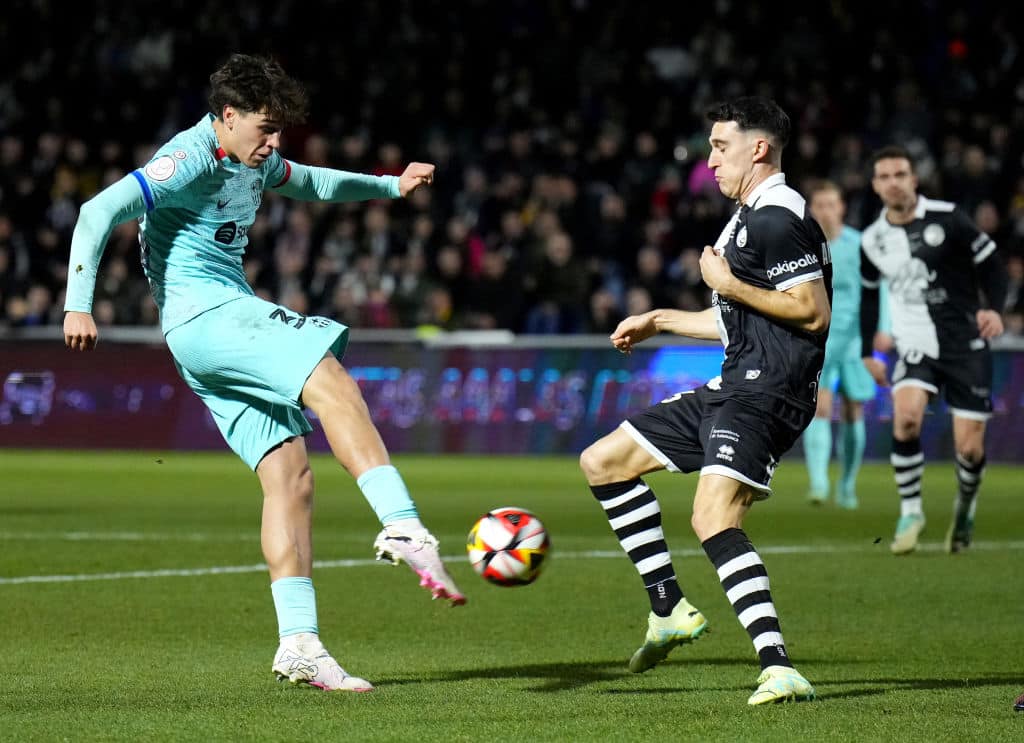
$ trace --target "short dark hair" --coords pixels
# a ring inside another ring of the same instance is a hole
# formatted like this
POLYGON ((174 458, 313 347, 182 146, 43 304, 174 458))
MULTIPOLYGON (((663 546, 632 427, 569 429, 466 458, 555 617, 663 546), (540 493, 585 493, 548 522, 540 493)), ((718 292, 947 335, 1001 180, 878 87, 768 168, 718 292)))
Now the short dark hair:
POLYGON ((224 106, 228 105, 248 113, 264 113, 271 119, 287 126, 304 122, 308 111, 308 98, 302 84, 287 75, 279 63, 271 58, 235 53, 217 70, 210 76, 211 91, 207 102, 217 117, 222 116, 224 106))
POLYGON ((707 118, 713 122, 724 122, 735 121, 741 131, 756 130, 763 131, 776 140, 776 144, 781 150, 788 143, 791 131, 791 122, 784 110, 773 100, 758 96, 746 96, 718 103, 706 111, 707 118))
POLYGON ((870 158, 870 165, 872 173, 878 161, 886 159, 904 159, 909 163, 911 173, 915 173, 916 169, 914 161, 909 151, 904 147, 897 145, 887 145, 875 151, 870 158))
POLYGON ((806 187, 806 194, 809 201, 817 193, 828 191, 832 191, 838 194, 842 199, 843 195, 842 188, 835 182, 826 178, 811 179, 806 187))

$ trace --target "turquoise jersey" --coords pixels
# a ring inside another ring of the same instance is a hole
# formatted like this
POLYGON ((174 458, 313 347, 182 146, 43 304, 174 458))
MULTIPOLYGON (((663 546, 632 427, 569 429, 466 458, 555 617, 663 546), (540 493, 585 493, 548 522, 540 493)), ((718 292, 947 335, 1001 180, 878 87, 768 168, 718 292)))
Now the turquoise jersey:
POLYGON ((132 172, 83 204, 72 239, 65 310, 91 313, 96 274, 106 241, 114 226, 132 219, 139 219, 143 266, 160 313, 164 334, 202 313, 230 301, 254 295, 246 281, 242 259, 264 190, 270 187, 282 195, 297 200, 339 202, 400 197, 400 179, 395 176, 373 176, 299 164, 284 160, 276 150, 256 169, 232 161, 220 147, 213 127, 214 117, 210 113, 191 128, 181 132, 160 148, 145 166, 132 172))
POLYGON ((399 179, 394 176, 370 176, 294 164, 282 158, 276 150, 255 169, 232 161, 220 147, 213 127, 214 115, 208 114, 191 128, 179 133, 157 151, 149 163, 131 174, 142 189, 146 212, 139 222, 143 266, 160 313, 164 333, 213 308, 238 298, 255 294, 247 283, 242 261, 251 228, 265 189, 278 189, 283 195, 301 200, 346 201, 399 197, 399 179))
MULTIPOLYGON (((861 256, 860 231, 844 225, 839 236, 829 244, 833 268, 833 292, 831 322, 825 356, 838 359, 860 358, 860 332, 859 321, 861 290, 860 265, 861 256)), ((880 318, 879 330, 887 330, 887 313, 880 318)))
POLYGON ((156 152, 149 164, 132 172, 142 189, 148 212, 139 220, 143 267, 160 313, 164 333, 207 310, 242 296, 254 295, 246 280, 242 261, 251 228, 265 188, 278 186, 288 179, 290 168, 276 150, 256 169, 231 161, 220 148, 212 125, 213 115, 206 115, 192 128, 180 132, 156 152))

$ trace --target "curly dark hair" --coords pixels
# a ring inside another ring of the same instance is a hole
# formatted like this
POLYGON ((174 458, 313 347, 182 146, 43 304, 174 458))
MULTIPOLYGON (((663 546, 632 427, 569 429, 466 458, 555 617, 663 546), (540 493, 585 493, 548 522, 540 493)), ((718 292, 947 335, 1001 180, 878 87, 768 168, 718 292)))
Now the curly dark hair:
POLYGON ((248 113, 263 112, 271 119, 288 126, 305 122, 309 106, 307 94, 300 83, 287 75, 279 63, 271 58, 235 53, 217 70, 210 77, 211 91, 208 100, 211 109, 219 118, 226 104, 248 113))
POLYGON ((763 131, 775 140, 775 144, 780 150, 785 147, 789 140, 791 131, 791 125, 789 117, 781 107, 773 100, 758 96, 746 96, 715 104, 706 113, 707 118, 713 122, 724 122, 735 121, 741 131, 756 130, 763 131))

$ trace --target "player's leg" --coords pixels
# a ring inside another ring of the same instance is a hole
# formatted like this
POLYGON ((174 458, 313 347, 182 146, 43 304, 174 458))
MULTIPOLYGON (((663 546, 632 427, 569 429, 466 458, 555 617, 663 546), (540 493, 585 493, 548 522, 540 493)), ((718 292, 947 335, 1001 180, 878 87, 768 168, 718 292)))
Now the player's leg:
POLYGON ((601 505, 618 540, 636 568, 648 592, 653 613, 662 617, 667 617, 683 595, 677 581, 663 532, 660 506, 652 489, 639 477, 643 474, 664 468, 653 456, 639 446, 623 429, 619 428, 588 447, 581 453, 580 466, 593 494, 601 505))
MULTIPOLYGON (((272 582, 296 576, 307 580, 312 575, 312 512, 314 484, 303 437, 297 436, 289 439, 267 453, 255 468, 260 481, 264 497, 261 530, 261 544, 272 582)), ((315 608, 311 608, 313 625, 315 623, 315 608)))
POLYGON ((692 525, 719 577, 723 588, 741 623, 748 633, 759 657, 762 672, 758 679, 758 688, 747 702, 752 705, 784 701, 813 700, 815 692, 807 680, 794 669, 786 651, 776 609, 771 595, 768 573, 761 559, 742 528, 743 519, 753 502, 761 494, 751 485, 724 474, 701 474, 694 503, 692 525))
POLYGON ((764 397, 756 407, 730 398, 710 406, 701 424, 700 434, 707 441, 693 509, 692 526, 714 568, 742 626, 746 629, 759 656, 762 672, 758 679, 758 688, 748 701, 752 705, 814 698, 814 689, 792 666, 786 651, 764 564, 742 528, 744 518, 753 502, 770 496, 772 478, 780 456, 791 448, 809 421, 807 415, 780 400, 764 397))
POLYGON ((874 381, 860 359, 859 338, 843 362, 839 387, 843 400, 840 411, 839 444, 841 463, 841 475, 836 492, 836 503, 843 508, 856 508, 858 504, 856 488, 856 481, 863 458, 866 442, 865 424, 863 417, 863 404, 875 397, 877 389, 874 381))
POLYGON ((294 436, 266 454, 256 468, 264 495, 261 541, 264 556, 270 570, 271 588, 278 620, 280 643, 271 668, 279 680, 287 680, 294 684, 303 683, 326 690, 369 691, 373 688, 369 682, 349 674, 336 662, 320 641, 315 592, 312 581, 312 522, 313 480, 303 438, 294 436))
POLYGON ((637 673, 647 670, 666 657, 674 646, 695 640, 705 631, 707 623, 703 615, 686 600, 679 585, 664 536, 660 506, 654 493, 641 478, 642 474, 666 468, 678 470, 665 451, 677 454, 678 441, 670 441, 672 427, 666 425, 665 416, 673 416, 677 423, 681 422, 690 408, 694 432, 699 425, 698 400, 695 394, 687 393, 655 406, 632 418, 622 426, 585 449, 580 458, 580 466, 594 495, 601 505, 620 544, 635 566, 647 591, 651 607, 644 642, 628 662, 630 670, 637 673))
POLYGON ((905 377, 896 382, 896 377, 892 391, 893 403, 893 444, 890 458, 894 471, 894 476, 900 498, 900 516, 890 548, 894 554, 900 555, 909 553, 916 549, 920 535, 926 525, 922 506, 921 485, 924 469, 924 457, 920 440, 921 429, 929 398, 938 388, 928 381, 913 377, 905 377))
POLYGON ((946 550, 952 554, 968 548, 972 538, 978 491, 981 483, 986 460, 984 439, 987 421, 992 413, 991 389, 993 372, 991 351, 984 348, 970 353, 967 357, 944 366, 946 399, 952 413, 958 493, 954 503, 953 518, 946 539, 946 550))
POLYGON ((836 494, 836 502, 839 507, 847 509, 855 509, 858 505, 856 481, 863 459, 866 442, 866 435, 863 417, 863 404, 857 401, 848 399, 844 396, 841 403, 839 434, 841 457, 841 475, 836 494))
POLYGON ((182 378, 203 401, 229 446, 257 473, 264 495, 261 542, 270 573, 272 594, 279 625, 279 645, 271 668, 278 678, 330 690, 369 691, 371 684, 344 671, 323 647, 319 638, 315 593, 311 577, 312 560, 311 525, 313 482, 302 436, 312 429, 295 402, 296 394, 278 389, 283 384, 266 383, 279 370, 285 378, 296 371, 286 366, 295 356, 287 353, 278 364, 252 343, 252 338, 238 332, 239 327, 250 328, 273 347, 282 336, 286 344, 296 329, 268 319, 267 303, 251 298, 228 303, 201 315, 167 333, 167 342, 182 378))
POLYGON ((953 517, 946 539, 946 548, 949 553, 956 553, 968 548, 972 539, 978 491, 981 483, 986 461, 984 446, 986 423, 984 418, 968 417, 967 411, 953 411, 953 427, 955 452, 955 463, 958 486, 958 494, 954 504, 953 517))
POLYGON ((465 604, 465 597, 455 584, 440 558, 438 541, 420 522, 418 511, 399 472, 390 462, 390 458, 356 382, 333 355, 327 354, 316 367, 302 388, 301 402, 318 416, 334 456, 354 478, 384 527, 375 542, 378 558, 391 560, 395 564, 404 560, 420 578, 420 585, 430 590, 434 598, 446 599, 457 605, 465 604))
POLYGON ((818 505, 827 501, 830 486, 828 470, 833 447, 832 432, 832 417, 833 395, 831 388, 824 384, 825 376, 823 372, 821 386, 818 393, 817 408, 814 417, 803 433, 803 446, 810 484, 808 497, 811 502, 818 505))

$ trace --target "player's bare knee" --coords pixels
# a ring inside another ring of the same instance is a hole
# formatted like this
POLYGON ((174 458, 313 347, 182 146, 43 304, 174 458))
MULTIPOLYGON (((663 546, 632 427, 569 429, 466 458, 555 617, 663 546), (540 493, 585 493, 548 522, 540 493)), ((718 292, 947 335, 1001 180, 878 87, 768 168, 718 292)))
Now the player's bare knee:
POLYGON ((984 449, 979 442, 970 442, 963 444, 958 444, 956 447, 957 456, 962 460, 972 466, 979 464, 984 458, 984 449))
POLYGON ((921 422, 912 418, 898 418, 893 421, 893 430, 894 436, 897 440, 904 441, 919 438, 921 431, 921 422))
POLYGON ((614 440, 607 437, 593 444, 583 451, 580 457, 580 467, 590 485, 599 485, 627 481, 637 477, 639 473, 634 471, 625 454, 615 445, 614 440))
POLYGON ((695 534, 699 535, 701 530, 702 522, 701 517, 698 513, 695 504, 694 510, 691 515, 691 519, 690 521, 691 527, 695 534))
POLYGON ((298 476, 295 480, 294 486, 291 490, 293 498, 305 504, 311 504, 314 492, 314 479, 312 471, 308 466, 298 476))
POLYGON ((607 458, 603 456, 599 444, 593 444, 585 449, 581 454, 579 460, 579 466, 589 484, 598 484, 604 481, 604 477, 608 464, 607 458))
POLYGON ((691 526, 695 534, 700 541, 704 541, 723 529, 718 528, 713 514, 709 508, 695 501, 693 511, 691 515, 691 526))
POLYGON ((314 482, 312 470, 307 467, 301 470, 286 475, 271 483, 267 483, 264 488, 264 497, 268 499, 280 499, 305 508, 311 507, 314 490, 314 482))

